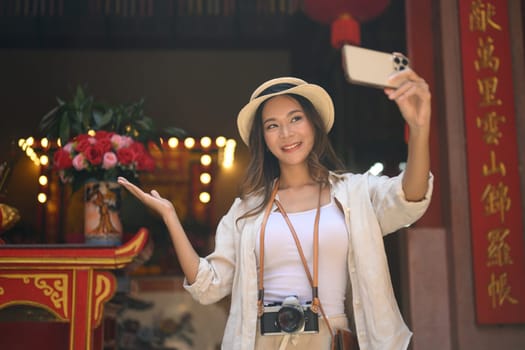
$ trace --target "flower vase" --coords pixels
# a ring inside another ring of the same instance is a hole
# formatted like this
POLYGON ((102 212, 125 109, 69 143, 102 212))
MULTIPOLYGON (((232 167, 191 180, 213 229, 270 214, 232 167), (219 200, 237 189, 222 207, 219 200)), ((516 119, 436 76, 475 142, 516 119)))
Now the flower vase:
POLYGON ((89 181, 84 186, 84 227, 85 243, 89 245, 106 246, 115 246, 122 244, 123 228, 120 218, 121 198, 121 187, 117 182, 111 181, 89 181))

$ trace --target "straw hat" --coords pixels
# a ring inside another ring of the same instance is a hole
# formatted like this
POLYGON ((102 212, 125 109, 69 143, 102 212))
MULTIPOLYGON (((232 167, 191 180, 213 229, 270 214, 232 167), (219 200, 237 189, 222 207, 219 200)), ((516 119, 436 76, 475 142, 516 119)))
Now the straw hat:
POLYGON ((334 121, 334 106, 330 95, 320 86, 314 84, 310 84, 303 80, 292 77, 281 77, 267 81, 262 84, 252 93, 249 103, 242 108, 239 113, 237 119, 237 124, 240 136, 246 145, 249 145, 249 138, 250 132, 257 109, 262 102, 274 96, 285 94, 295 94, 303 96, 311 102, 324 122, 325 130, 327 133, 331 128, 334 121))

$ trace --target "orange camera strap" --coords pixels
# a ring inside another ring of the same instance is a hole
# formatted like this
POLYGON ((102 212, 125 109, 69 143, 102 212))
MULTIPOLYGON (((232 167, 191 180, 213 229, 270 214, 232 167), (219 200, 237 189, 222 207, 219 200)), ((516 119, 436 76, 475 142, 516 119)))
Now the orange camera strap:
POLYGON ((259 289, 258 296, 258 309, 259 317, 263 314, 264 310, 263 297, 264 299, 263 275, 264 277, 264 238, 266 225, 271 211, 272 205, 274 201, 286 222, 294 239, 296 245, 305 271, 312 288, 312 311, 316 313, 320 312, 326 322, 328 328, 332 337, 334 336, 327 318, 321 305, 318 293, 318 267, 319 245, 319 227, 322 187, 321 184, 319 188, 319 194, 314 226, 313 268, 313 279, 311 274, 297 234, 286 212, 279 201, 275 199, 278 189, 279 179, 277 179, 266 207, 261 226, 260 237, 259 275, 258 282, 259 289))

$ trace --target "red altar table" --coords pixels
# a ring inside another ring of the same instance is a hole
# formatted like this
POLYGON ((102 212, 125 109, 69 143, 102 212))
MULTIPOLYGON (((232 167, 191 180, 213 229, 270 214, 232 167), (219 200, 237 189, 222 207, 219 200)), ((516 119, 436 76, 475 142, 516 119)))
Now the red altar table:
MULTIPOLYGON (((0 245, 0 312, 9 306, 21 305, 34 306, 47 310, 58 322, 69 323, 69 350, 91 350, 99 346, 99 341, 95 340, 95 330, 102 322, 104 305, 115 293, 117 285, 114 275, 110 270, 123 268, 134 261, 144 248, 148 240, 148 231, 142 228, 131 239, 121 246, 107 247, 91 246, 79 244, 27 245, 0 245)), ((31 330, 21 333, 20 337, 31 337, 31 330)), ((45 344, 45 339, 39 339, 41 345, 45 344)), ((4 336, 0 335, 0 345, 4 336)))

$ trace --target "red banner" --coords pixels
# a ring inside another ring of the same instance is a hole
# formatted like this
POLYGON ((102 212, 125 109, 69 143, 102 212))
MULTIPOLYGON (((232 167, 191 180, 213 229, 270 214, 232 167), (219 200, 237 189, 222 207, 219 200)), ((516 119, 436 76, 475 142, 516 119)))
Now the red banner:
POLYGON ((466 131, 471 227, 477 320, 481 324, 525 323, 525 263, 521 197, 512 74, 512 65, 509 35, 508 4, 506 0, 460 0, 460 17, 465 126, 466 131))

